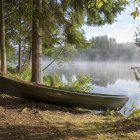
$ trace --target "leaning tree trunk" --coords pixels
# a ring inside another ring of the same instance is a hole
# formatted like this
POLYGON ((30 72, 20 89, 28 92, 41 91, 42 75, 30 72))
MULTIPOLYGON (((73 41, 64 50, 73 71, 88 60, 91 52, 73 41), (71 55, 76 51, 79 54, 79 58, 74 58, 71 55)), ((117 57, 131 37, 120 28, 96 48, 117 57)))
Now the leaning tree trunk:
POLYGON ((37 83, 41 83, 43 82, 42 71, 42 34, 41 36, 42 32, 42 29, 39 24, 38 12, 39 13, 40 13, 42 9, 42 0, 33 0, 33 4, 34 8, 32 20, 32 77, 31 81, 37 83))
POLYGON ((1 58, 1 72, 6 73, 7 68, 6 67, 6 54, 5 39, 5 26, 4 11, 4 3, 5 1, 4 0, 0 0, 0 44, 1 58))
POLYGON ((24 69, 28 67, 30 67, 31 63, 31 46, 29 49, 28 55, 27 53, 26 58, 24 62, 23 61, 22 69, 24 69))
POLYGON ((18 70, 20 73, 21 69, 22 61, 21 48, 21 42, 19 42, 19 46, 18 55, 18 70))

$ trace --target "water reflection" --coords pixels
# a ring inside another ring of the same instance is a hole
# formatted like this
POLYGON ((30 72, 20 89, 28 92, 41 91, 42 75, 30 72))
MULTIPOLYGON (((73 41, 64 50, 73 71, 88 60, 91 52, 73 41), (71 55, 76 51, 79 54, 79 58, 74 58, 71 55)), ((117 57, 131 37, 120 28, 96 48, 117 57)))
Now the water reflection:
POLYGON ((130 114, 135 108, 140 109, 140 85, 138 81, 137 82, 133 72, 134 72, 131 68, 131 67, 140 66, 140 64, 130 63, 94 63, 84 62, 80 63, 74 62, 76 63, 63 63, 65 64, 59 66, 56 64, 49 68, 45 73, 56 73, 60 75, 65 83, 70 83, 71 81, 76 79, 77 75, 81 74, 90 76, 89 75, 93 77, 93 83, 92 81, 93 89, 92 93, 93 92, 108 94, 115 94, 124 95, 128 95, 130 98, 126 105, 121 111, 121 113, 126 112, 126 114, 130 114), (126 109, 127 107, 127 111, 125 111, 126 109))

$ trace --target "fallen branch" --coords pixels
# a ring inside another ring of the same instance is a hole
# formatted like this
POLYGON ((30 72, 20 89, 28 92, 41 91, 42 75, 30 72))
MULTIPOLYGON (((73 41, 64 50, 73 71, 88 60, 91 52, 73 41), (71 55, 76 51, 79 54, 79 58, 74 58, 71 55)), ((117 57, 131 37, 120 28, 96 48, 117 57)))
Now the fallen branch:
POLYGON ((62 48, 57 54, 55 58, 41 71, 44 71, 57 59, 62 52, 64 48, 63 46, 62 48))

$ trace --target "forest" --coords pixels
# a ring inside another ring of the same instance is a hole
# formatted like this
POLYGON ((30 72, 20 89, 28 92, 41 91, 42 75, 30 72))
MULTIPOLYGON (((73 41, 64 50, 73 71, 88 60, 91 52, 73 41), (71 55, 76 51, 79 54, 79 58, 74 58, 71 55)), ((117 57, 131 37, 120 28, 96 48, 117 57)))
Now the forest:
POLYGON ((139 48, 133 43, 117 43, 116 39, 112 38, 108 38, 105 34, 105 36, 98 36, 94 38, 93 38, 89 41, 91 46, 90 48, 84 49, 80 49, 78 53, 78 55, 76 59, 83 61, 100 61, 100 62, 104 61, 111 62, 109 61, 118 62, 138 62, 140 60, 139 53, 139 48))
MULTIPOLYGON (((107 23, 110 24, 114 22, 117 14, 124 10, 128 2, 123 0, 121 1, 110 1, 108 4, 108 1, 101 1, 93 2, 89 0, 85 1, 86 0, 80 1, 58 1, 40 0, 26 1, 12 0, 14 1, 3 0, 1 3, 1 35, 0 34, 1 40, 1 71, 5 73, 7 68, 6 59, 6 48, 8 48, 7 51, 12 50, 14 46, 18 47, 19 51, 18 55, 18 65, 19 71, 22 66, 28 65, 29 60, 32 58, 31 68, 32 70, 32 75, 31 82, 41 83, 43 82, 42 71, 42 51, 44 47, 46 49, 64 45, 67 43, 76 45, 78 47, 84 48, 88 46, 88 43, 81 28, 84 23, 90 26, 101 26, 107 23), (21 64, 21 59, 22 61, 21 54, 21 50, 24 50, 23 58, 25 63, 21 64)), ((14 57, 10 52, 9 54, 14 57)))

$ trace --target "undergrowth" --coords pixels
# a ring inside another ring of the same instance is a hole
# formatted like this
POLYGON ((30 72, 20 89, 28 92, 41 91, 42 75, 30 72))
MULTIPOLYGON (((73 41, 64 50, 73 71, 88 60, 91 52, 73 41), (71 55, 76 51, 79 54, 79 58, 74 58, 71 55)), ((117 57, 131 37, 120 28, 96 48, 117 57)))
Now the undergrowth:
MULTIPOLYGON (((43 77, 43 84, 44 84, 48 86, 61 88, 65 88, 74 90, 88 92, 92 91, 93 87, 92 85, 93 77, 89 76, 82 75, 78 75, 76 76, 76 80, 72 81, 67 84, 63 82, 62 76, 61 76, 58 74, 48 74, 43 77)), ((21 79, 25 81, 30 81, 31 79, 31 69, 27 69, 23 71, 19 72, 14 72, 14 70, 12 69, 10 69, 9 74, 19 79, 21 79)))

